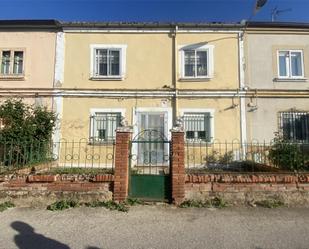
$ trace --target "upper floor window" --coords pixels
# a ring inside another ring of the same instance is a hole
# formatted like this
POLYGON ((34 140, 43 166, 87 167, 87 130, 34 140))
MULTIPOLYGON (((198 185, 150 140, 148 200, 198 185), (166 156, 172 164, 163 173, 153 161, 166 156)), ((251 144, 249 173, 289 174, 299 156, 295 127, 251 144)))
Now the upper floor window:
POLYGON ((0 72, 1 76, 21 76, 23 75, 24 67, 24 51, 20 50, 1 50, 0 57, 1 63, 1 67, 0 72))
POLYGON ((126 45, 91 45, 91 78, 96 79, 121 79, 124 77, 125 73, 126 45))
POLYGON ((301 50, 279 50, 278 53, 278 74, 279 78, 294 79, 300 78, 304 78, 304 74, 303 55, 303 51, 301 50))
POLYGON ((205 45, 201 46, 197 45, 189 45, 187 46, 182 46, 180 50, 181 66, 181 78, 186 79, 194 79, 207 78, 211 78, 213 73, 213 46, 209 45, 205 45))
POLYGON ((302 112, 292 111, 290 112, 281 112, 279 116, 280 121, 279 121, 282 134, 284 139, 293 142, 309 142, 309 112, 302 112))

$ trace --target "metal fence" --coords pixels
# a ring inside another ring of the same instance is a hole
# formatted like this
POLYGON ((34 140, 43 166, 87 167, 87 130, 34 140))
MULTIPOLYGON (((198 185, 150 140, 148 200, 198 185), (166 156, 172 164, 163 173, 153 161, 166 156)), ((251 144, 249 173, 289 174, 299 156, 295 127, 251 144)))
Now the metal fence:
POLYGON ((58 167, 86 168, 95 168, 108 169, 113 171, 114 167, 115 141, 111 141, 107 142, 101 141, 92 142, 87 139, 81 139, 77 141, 72 141, 62 140, 53 144, 53 157, 58 163, 58 167))
POLYGON ((0 172, 4 172, 43 164, 55 168, 74 168, 97 169, 105 169, 112 173, 114 169, 114 162, 115 142, 113 141, 106 142, 102 141, 96 141, 95 143, 91 140, 85 139, 81 139, 77 141, 69 141, 63 139, 57 142, 32 140, 30 141, 8 141, 0 140, 0 172))
POLYGON ((187 141, 185 145, 185 167, 187 172, 227 171, 232 172, 268 172, 301 171, 305 171, 309 170, 309 144, 299 143, 287 143, 289 142, 277 143, 273 142, 267 143, 266 142, 260 143, 256 141, 243 143, 237 140, 230 142, 226 142, 214 141, 210 143, 202 142, 193 142, 187 141))

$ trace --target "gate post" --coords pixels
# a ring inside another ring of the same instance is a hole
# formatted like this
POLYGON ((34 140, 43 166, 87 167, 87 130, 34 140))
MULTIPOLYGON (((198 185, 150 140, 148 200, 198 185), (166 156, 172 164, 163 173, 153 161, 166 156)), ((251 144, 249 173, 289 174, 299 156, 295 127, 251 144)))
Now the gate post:
POLYGON ((114 188, 113 197, 115 201, 125 201, 128 195, 128 189, 129 167, 129 160, 130 146, 130 142, 132 131, 132 127, 119 127, 116 131, 116 137, 115 156, 115 160, 114 183, 114 188))
POLYGON ((172 200, 174 204, 178 205, 183 202, 183 201, 185 197, 185 160, 184 162, 185 157, 184 132, 182 128, 180 127, 176 127, 171 130, 171 137, 172 135, 171 144, 171 176, 172 182, 171 180, 172 190, 172 200))

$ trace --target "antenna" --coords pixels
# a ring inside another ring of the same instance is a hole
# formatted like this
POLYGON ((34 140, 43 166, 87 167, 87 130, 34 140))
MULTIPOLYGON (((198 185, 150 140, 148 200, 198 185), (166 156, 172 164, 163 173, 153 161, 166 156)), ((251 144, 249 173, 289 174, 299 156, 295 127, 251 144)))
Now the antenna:
POLYGON ((273 9, 272 8, 271 15, 271 21, 274 22, 275 22, 279 14, 290 11, 292 11, 292 8, 284 9, 279 10, 277 6, 273 9))

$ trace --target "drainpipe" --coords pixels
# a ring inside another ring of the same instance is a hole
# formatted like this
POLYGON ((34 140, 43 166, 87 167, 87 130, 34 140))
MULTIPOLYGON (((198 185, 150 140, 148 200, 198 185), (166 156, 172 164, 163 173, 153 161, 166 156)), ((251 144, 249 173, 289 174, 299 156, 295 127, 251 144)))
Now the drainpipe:
POLYGON ((173 100, 174 98, 173 118, 173 125, 175 125, 175 122, 179 114, 178 109, 178 87, 177 80, 178 72, 177 68, 178 57, 177 40, 177 36, 178 26, 176 25, 174 30, 171 35, 173 40, 173 69, 172 82, 174 90, 174 95, 173 100))
MULTIPOLYGON (((238 38, 239 62, 239 87, 241 91, 245 91, 245 68, 244 47, 244 35, 245 35, 244 31, 238 34, 238 38)), ((246 113, 246 107, 245 98, 244 96, 240 96, 240 133, 242 148, 242 152, 243 158, 246 154, 246 144, 247 140, 246 113)))

